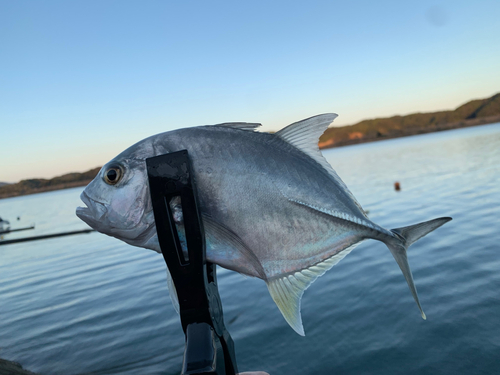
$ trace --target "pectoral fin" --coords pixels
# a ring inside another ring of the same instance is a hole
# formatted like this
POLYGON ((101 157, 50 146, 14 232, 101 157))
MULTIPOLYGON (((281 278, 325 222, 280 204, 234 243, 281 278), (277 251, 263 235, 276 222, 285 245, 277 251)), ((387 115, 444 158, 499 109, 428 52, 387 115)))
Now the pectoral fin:
POLYGON ((264 271, 260 262, 256 256, 236 234, 230 229, 216 221, 207 215, 202 215, 204 229, 206 234, 207 254, 207 259, 211 262, 231 270, 242 273, 249 276, 258 277, 262 279, 266 278, 264 271))

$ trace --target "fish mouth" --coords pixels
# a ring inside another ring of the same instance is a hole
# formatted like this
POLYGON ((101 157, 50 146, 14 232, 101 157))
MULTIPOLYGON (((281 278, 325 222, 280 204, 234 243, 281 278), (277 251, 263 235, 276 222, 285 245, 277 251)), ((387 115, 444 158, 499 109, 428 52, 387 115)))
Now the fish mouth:
POLYGON ((80 196, 80 198, 86 206, 81 206, 77 207, 76 211, 76 215, 82 220, 94 228, 96 222, 97 222, 103 217, 106 212, 106 208, 104 204, 93 199, 88 196, 84 191, 80 196), (91 224, 94 223, 94 225, 91 224))
POLYGON ((84 221, 87 221, 84 219, 91 219, 93 218, 91 212, 91 211, 87 206, 83 207, 79 206, 76 209, 76 215, 81 219, 84 221))

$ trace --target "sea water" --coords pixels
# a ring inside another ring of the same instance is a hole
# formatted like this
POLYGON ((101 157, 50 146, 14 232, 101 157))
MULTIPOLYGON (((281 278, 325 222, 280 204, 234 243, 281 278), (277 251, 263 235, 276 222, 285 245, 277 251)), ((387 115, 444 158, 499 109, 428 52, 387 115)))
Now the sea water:
MULTIPOLYGON (((500 367, 500 123, 327 150, 323 153, 366 210, 371 220, 386 228, 396 228, 443 216, 451 216, 454 220, 414 244, 409 251, 409 260, 427 320, 422 320, 401 272, 385 245, 374 241, 366 241, 318 280, 305 292, 302 302, 302 314, 306 336, 300 337, 288 326, 270 297, 263 281, 250 278, 219 268, 219 283, 226 325, 234 340, 240 371, 264 370, 272 374, 494 374, 500 367), (393 190, 396 180, 402 186, 400 191, 393 190)), ((165 266, 162 256, 151 251, 133 247, 99 233, 81 235, 0 246, 0 357, 19 362, 27 369, 44 374, 179 374, 185 341, 178 318, 170 302, 165 277, 165 266)), ((74 214, 82 188, 71 189, 0 200, 0 215, 11 222, 12 228, 36 224, 36 230, 6 234, 5 239, 88 228, 74 214)))

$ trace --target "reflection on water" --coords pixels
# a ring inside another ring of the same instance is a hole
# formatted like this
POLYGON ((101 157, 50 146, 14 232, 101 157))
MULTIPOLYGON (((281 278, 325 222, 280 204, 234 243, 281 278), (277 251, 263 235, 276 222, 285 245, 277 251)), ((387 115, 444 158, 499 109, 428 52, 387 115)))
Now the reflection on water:
MULTIPOLYGON (((427 321, 422 320, 402 275, 386 247, 374 241, 365 242, 306 291, 302 305, 306 337, 300 337, 289 328, 271 299, 263 282, 223 270, 218 271, 227 325, 235 341, 240 370, 262 369, 274 374, 311 374, 326 373, 359 374, 418 374, 495 373, 500 346, 500 296, 499 222, 500 206, 500 124, 497 124, 327 150, 325 155, 376 223, 390 229, 442 216, 452 216, 454 220, 414 245, 408 253, 427 321), (402 183, 400 193, 393 190, 394 181, 402 183)), ((180 370, 184 340, 178 318, 169 301, 162 256, 151 251, 135 248, 99 233, 0 247, 0 357, 20 362, 28 369, 45 374, 177 374, 180 370)), ((0 200, 0 214, 4 219, 22 218, 19 222, 11 220, 12 225, 24 226, 36 223, 36 230, 9 234, 9 238, 81 229, 86 227, 74 214, 81 188, 0 200)))

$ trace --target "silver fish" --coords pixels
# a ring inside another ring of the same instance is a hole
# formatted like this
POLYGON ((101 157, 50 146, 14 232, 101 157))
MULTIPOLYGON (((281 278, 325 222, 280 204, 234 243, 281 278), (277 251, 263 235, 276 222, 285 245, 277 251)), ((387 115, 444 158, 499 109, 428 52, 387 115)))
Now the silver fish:
MULTIPOLYGON (((187 149, 191 158, 206 238, 208 260, 230 270, 265 280, 272 297, 286 320, 297 333, 304 335, 300 311, 300 301, 305 289, 353 250, 356 245, 367 239, 379 240, 386 244, 400 267, 424 319, 425 315, 421 307, 405 251, 411 244, 451 219, 445 217, 410 226, 387 230, 371 221, 355 198, 323 156, 318 147, 318 138, 338 115, 323 114, 290 125, 274 134, 254 131, 261 124, 245 123, 230 123, 181 129, 156 135, 142 140, 124 151, 104 166, 94 180, 86 188, 80 197, 87 207, 77 207, 76 215, 96 230, 124 241, 129 244, 161 252, 158 242, 149 191, 145 159, 154 156, 187 149)), ((169 287, 175 305, 175 290, 169 276, 169 287)), ((176 223, 182 228, 182 215, 176 212, 176 223)), ((171 202, 175 212, 176 202, 171 202)))

